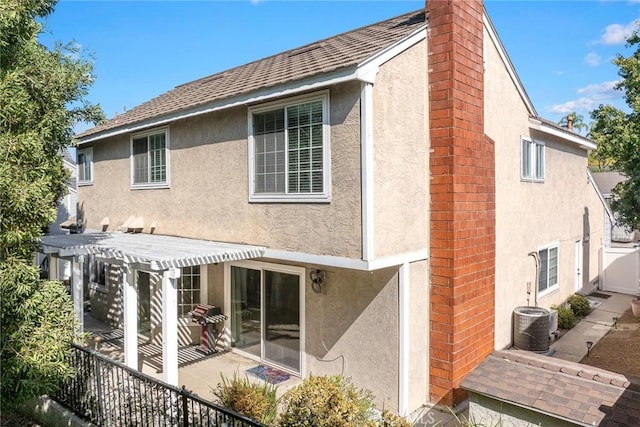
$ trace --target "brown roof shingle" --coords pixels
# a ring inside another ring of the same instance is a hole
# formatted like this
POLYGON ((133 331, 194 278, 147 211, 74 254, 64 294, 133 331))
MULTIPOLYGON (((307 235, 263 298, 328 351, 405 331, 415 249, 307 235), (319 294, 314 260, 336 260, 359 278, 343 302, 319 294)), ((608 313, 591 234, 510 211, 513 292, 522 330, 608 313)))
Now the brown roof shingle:
POLYGON ((461 386, 469 391, 504 401, 531 408, 532 410, 556 415, 573 420, 584 425, 607 425, 640 426, 640 392, 637 384, 632 384, 625 376, 592 367, 519 350, 494 352, 466 377, 461 386))
POLYGON ((252 92, 261 89, 277 86, 322 74, 356 66, 383 49, 406 37, 426 24, 424 11, 416 11, 325 39, 181 85, 110 120, 78 135, 81 139, 107 131, 206 105, 213 102, 252 92))

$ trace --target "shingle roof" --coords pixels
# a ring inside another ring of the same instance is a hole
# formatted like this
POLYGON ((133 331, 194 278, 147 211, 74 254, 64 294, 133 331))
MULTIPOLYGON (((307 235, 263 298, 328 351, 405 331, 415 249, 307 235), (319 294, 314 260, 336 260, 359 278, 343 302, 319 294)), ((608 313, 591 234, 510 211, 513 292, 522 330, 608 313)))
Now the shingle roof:
POLYGON ((596 184, 603 195, 611 195, 613 189, 617 184, 626 180, 627 178, 620 173, 621 172, 605 172, 593 173, 592 175, 596 184))
POLYGON ((422 10, 402 15, 391 19, 344 33, 215 74, 181 85, 106 122, 82 133, 78 137, 83 138, 103 132, 204 105, 261 89, 277 86, 322 74, 356 66, 373 55, 416 31, 425 24, 425 14, 422 10))
POLYGON ((535 411, 555 415, 572 420, 582 425, 601 425, 640 426, 640 387, 622 375, 580 364, 524 351, 509 351, 496 351, 486 358, 463 382, 461 386, 470 391, 503 401, 527 407, 535 411))

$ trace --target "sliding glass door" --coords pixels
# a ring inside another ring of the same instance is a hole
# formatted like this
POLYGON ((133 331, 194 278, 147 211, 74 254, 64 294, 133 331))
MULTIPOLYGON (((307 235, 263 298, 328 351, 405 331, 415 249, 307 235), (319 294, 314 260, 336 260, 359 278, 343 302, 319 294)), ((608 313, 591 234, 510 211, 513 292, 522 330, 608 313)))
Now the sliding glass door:
POLYGON ((269 363, 297 372, 301 372, 301 311, 300 307, 301 295, 301 274, 272 270, 267 267, 253 268, 238 266, 231 266, 231 321, 232 345, 269 363))

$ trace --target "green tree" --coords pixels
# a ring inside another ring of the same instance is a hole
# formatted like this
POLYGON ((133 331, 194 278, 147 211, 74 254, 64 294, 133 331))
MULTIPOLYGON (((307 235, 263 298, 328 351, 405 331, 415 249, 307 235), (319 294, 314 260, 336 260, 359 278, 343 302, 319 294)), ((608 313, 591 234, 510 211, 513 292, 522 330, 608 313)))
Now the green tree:
POLYGON ((0 0, 0 331, 0 409, 6 410, 32 397, 53 391, 61 379, 71 374, 67 361, 69 345, 76 337, 77 330, 70 298, 60 282, 40 280, 38 269, 33 266, 33 257, 43 230, 55 219, 57 202, 65 192, 64 181, 67 177, 59 152, 71 143, 74 125, 80 121, 96 122, 104 117, 99 107, 90 104, 84 99, 93 80, 91 63, 82 57, 75 45, 58 46, 50 50, 37 42, 41 26, 37 21, 51 13, 55 5, 55 0, 0 0))
POLYGON ((630 112, 625 112, 608 105, 601 105, 595 110, 591 112, 592 123, 590 135, 598 144, 595 156, 602 159, 610 159, 611 167, 624 175, 628 179, 618 185, 613 189, 612 209, 618 214, 620 222, 632 229, 640 229, 640 39, 639 28, 627 41, 627 47, 636 47, 635 51, 627 57, 618 54, 613 62, 619 67, 618 75, 622 78, 615 88, 624 91, 624 97, 630 112))

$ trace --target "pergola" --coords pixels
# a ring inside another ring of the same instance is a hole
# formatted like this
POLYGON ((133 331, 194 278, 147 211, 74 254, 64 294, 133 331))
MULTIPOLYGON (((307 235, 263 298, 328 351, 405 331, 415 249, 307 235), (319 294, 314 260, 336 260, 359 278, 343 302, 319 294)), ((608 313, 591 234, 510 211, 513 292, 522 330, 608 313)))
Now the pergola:
POLYGON ((140 233, 136 234, 116 232, 86 233, 81 234, 51 235, 42 237, 42 252, 48 256, 53 256, 70 261, 72 265, 71 286, 75 312, 82 332, 83 328, 84 301, 83 265, 86 256, 91 255, 110 264, 119 265, 123 272, 124 337, 125 365, 138 370, 137 312, 138 300, 138 288, 135 282, 135 270, 142 270, 158 274, 162 277, 162 305, 161 309, 162 325, 163 378, 168 384, 178 385, 178 326, 177 303, 177 281, 180 277, 182 267, 210 264, 261 257, 265 251, 263 247, 140 233))

